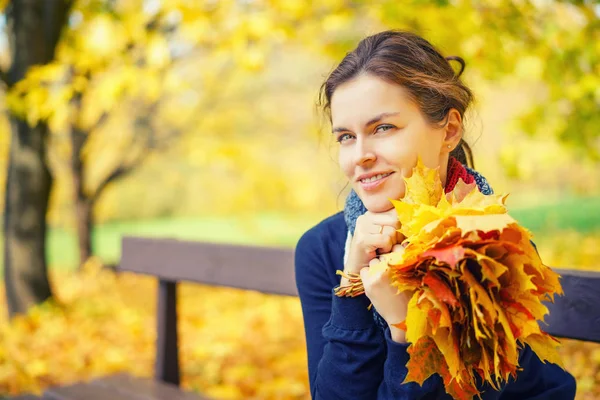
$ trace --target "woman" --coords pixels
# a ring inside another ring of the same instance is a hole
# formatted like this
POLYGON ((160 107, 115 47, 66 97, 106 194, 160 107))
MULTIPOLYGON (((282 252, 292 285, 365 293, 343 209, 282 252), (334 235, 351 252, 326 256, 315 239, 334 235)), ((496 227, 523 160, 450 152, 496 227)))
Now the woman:
MULTIPOLYGON (((367 274, 369 264, 377 261, 380 255, 398 250, 397 217, 389 199, 402 198, 405 190, 404 177, 409 176, 419 156, 428 168, 438 167, 446 192, 451 191, 460 177, 468 183, 475 181, 483 194, 490 194, 491 190, 482 176, 464 165, 470 150, 462 139, 464 115, 472 99, 472 92, 459 80, 465 63, 458 57, 445 58, 428 42, 414 33, 387 31, 366 38, 344 58, 321 87, 322 104, 332 123, 332 131, 339 144, 339 163, 353 189, 346 202, 344 212, 329 217, 303 235, 296 248, 296 279, 304 316, 311 394, 314 399, 448 399, 439 375, 432 376, 421 386, 414 383, 402 383, 407 373, 406 365, 408 357, 405 332, 392 326, 406 319, 408 296, 398 295, 390 285, 387 273, 367 274), (349 283, 335 274, 336 269, 361 274, 366 294, 352 298, 334 296, 333 287, 349 283), (448 60, 458 61, 461 65, 460 73, 455 73, 448 60)), ((520 399, 569 400, 575 397, 575 382, 572 376, 556 365, 543 363, 527 346, 520 354, 520 371, 516 380, 510 380, 499 392, 482 385, 483 399, 520 399)))

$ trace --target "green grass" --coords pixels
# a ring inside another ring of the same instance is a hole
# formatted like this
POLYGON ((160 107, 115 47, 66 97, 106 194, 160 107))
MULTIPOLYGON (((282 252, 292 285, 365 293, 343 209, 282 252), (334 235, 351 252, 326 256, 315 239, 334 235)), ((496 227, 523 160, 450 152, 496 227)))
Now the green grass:
MULTIPOLYGON (((99 255, 105 262, 112 263, 117 262, 120 257, 121 240, 123 236, 165 237, 191 240, 245 244, 258 244, 287 247, 294 246, 301 234, 317 222, 316 218, 308 218, 286 217, 274 215, 263 215, 259 217, 235 218, 214 217, 161 219, 137 221, 117 222, 98 225, 93 234, 93 245, 99 255)), ((77 244, 75 235, 71 232, 54 229, 49 233, 49 261, 52 266, 72 268, 77 264, 77 244)))
MULTIPOLYGON (((116 263, 120 256, 121 239, 124 235, 177 238, 191 240, 245 244, 256 244, 294 247, 301 234, 318 222, 318 217, 304 216, 298 217, 266 214, 257 217, 235 218, 211 217, 161 219, 137 221, 116 222, 97 225, 93 235, 93 243, 97 253, 106 263, 116 263)), ((533 232, 536 237, 540 238, 559 230, 571 229, 585 233, 600 229, 600 196, 587 198, 569 198, 557 203, 527 208, 511 209, 510 213, 522 224, 533 232)), ((77 263, 77 246, 75 233, 53 228, 49 234, 49 244, 48 255, 51 268, 74 268, 77 263)))
POLYGON ((600 197, 583 197, 577 198, 571 197, 563 200, 557 203, 541 205, 529 208, 511 209, 509 213, 524 226, 531 230, 536 236, 546 234, 549 232, 569 229, 579 231, 585 233, 600 229, 600 197))

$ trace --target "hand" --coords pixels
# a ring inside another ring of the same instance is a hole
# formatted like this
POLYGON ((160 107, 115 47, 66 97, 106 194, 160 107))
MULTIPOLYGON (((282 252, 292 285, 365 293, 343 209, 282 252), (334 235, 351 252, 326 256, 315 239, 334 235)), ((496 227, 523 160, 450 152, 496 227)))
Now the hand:
MULTIPOLYGON (((378 264, 387 256, 383 255, 378 258, 373 259, 370 263, 370 267, 365 267, 361 269, 360 274, 365 291, 365 293, 370 300, 377 311, 388 324, 392 339, 399 343, 406 343, 405 331, 393 326, 393 324, 398 324, 406 319, 408 304, 413 293, 405 292, 398 293, 397 288, 392 286, 389 274, 389 269, 381 271, 370 271, 370 268, 378 264)), ((404 252, 404 247, 397 243, 392 250, 394 252, 404 252)))
POLYGON ((378 254, 389 253, 394 245, 403 239, 402 235, 396 231, 400 226, 396 211, 393 207, 391 210, 383 213, 374 213, 368 211, 357 219, 355 230, 350 247, 347 262, 344 269, 346 272, 358 274, 362 268, 367 266, 378 254))

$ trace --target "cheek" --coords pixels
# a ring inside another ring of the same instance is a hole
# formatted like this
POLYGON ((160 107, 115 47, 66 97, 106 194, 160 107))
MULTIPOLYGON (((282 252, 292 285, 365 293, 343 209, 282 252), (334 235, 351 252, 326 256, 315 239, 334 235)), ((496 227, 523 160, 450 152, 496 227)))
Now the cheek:
POLYGON ((351 155, 349 150, 341 146, 338 153, 338 161, 340 168, 345 175, 349 178, 353 175, 354 171, 351 155))
POLYGON ((411 155, 409 156, 412 166, 416 165, 418 155, 425 165, 430 168, 435 168, 439 166, 440 151, 442 140, 442 136, 441 131, 435 130, 425 126, 421 126, 414 131, 414 135, 411 135, 411 139, 407 144, 406 153, 411 155))
POLYGON ((401 170, 403 175, 412 170, 412 166, 416 165, 417 156, 420 150, 414 138, 408 135, 398 135, 389 140, 384 143, 382 142, 378 152, 379 157, 384 160, 386 164, 391 165, 401 170))
POLYGON ((386 150, 381 154, 387 163, 391 164, 403 170, 407 168, 412 168, 412 164, 416 162, 416 154, 414 150, 409 147, 405 146, 388 146, 386 150))

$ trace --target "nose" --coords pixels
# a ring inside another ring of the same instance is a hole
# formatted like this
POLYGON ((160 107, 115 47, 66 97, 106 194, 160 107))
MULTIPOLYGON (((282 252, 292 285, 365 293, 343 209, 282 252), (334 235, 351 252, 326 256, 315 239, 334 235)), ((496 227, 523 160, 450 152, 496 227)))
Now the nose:
POLYGON ((359 138, 356 143, 355 152, 355 162, 357 166, 365 166, 370 164, 374 162, 377 158, 376 154, 370 145, 368 141, 361 138, 359 138))

